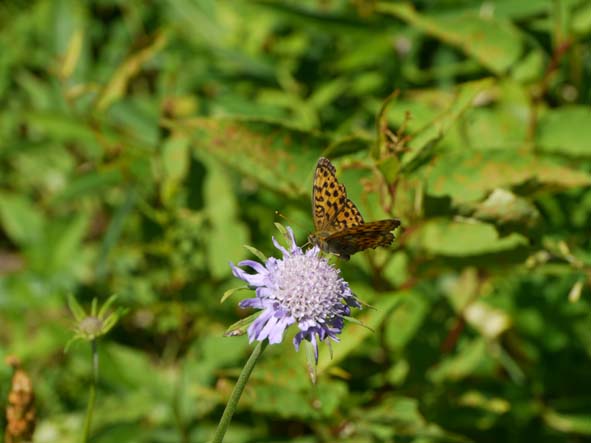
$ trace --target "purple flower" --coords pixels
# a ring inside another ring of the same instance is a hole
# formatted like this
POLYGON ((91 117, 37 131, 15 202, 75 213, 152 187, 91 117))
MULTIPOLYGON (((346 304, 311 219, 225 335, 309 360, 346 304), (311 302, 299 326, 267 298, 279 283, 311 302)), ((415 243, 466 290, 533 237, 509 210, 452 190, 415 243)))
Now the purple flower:
POLYGON ((249 341, 263 341, 268 338, 270 344, 281 343, 285 329, 296 322, 300 331, 294 337, 294 345, 297 351, 302 340, 307 339, 314 347, 316 362, 318 358, 318 342, 329 338, 337 343, 344 324, 344 317, 350 316, 351 307, 361 307, 346 281, 341 278, 338 270, 328 263, 327 259, 319 256, 320 250, 316 246, 304 252, 296 244, 292 229, 287 227, 291 248, 287 251, 273 238, 274 246, 283 253, 283 259, 269 258, 264 265, 252 260, 241 261, 238 265, 250 267, 256 273, 250 274, 231 263, 233 275, 245 281, 251 288, 256 289, 256 296, 242 301, 239 305, 243 308, 249 307, 262 310, 261 314, 248 328, 249 341))

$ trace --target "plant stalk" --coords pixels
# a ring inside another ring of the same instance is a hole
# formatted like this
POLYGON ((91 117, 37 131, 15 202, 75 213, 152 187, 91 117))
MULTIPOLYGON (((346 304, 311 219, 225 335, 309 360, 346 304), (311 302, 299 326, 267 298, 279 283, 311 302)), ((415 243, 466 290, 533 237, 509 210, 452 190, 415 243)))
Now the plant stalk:
POLYGON ((86 414, 84 422, 83 433, 81 441, 83 443, 87 442, 90 431, 96 396, 96 386, 98 382, 98 378, 99 358, 97 348, 97 342, 95 338, 91 342, 92 366, 92 376, 90 388, 89 397, 86 414))
POLYGON ((260 356, 266 347, 268 343, 266 340, 262 342, 258 342, 242 371, 238 379, 221 418, 211 443, 222 443, 224 437, 230 424, 233 415, 237 407, 240 398, 257 361, 260 356))

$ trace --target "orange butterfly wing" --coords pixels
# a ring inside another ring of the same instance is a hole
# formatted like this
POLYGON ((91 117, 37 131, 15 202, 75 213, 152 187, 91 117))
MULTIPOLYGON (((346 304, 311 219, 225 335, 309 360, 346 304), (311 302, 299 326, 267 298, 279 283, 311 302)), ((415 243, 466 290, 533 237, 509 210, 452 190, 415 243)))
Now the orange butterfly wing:
POLYGON ((313 216, 315 231, 310 237, 311 242, 320 246, 324 251, 334 253, 345 259, 354 253, 362 250, 379 246, 389 246, 395 237, 390 231, 394 229, 400 225, 400 220, 394 219, 365 223, 361 214, 357 207, 347 196, 345 187, 337 181, 335 168, 327 158, 320 158, 315 171, 312 196, 313 216))
POLYGON ((353 202, 347 198, 346 190, 344 186, 337 181, 335 168, 328 159, 321 157, 318 161, 314 177, 312 197, 314 228, 318 232, 331 232, 340 230, 363 223, 363 218, 353 202))
POLYGON ((349 228, 330 235, 326 240, 331 250, 339 251, 339 255, 343 258, 348 259, 350 255, 363 250, 380 246, 389 246, 394 240, 394 235, 390 232, 400 226, 400 221, 396 219, 389 219, 379 221, 371 222, 349 228))

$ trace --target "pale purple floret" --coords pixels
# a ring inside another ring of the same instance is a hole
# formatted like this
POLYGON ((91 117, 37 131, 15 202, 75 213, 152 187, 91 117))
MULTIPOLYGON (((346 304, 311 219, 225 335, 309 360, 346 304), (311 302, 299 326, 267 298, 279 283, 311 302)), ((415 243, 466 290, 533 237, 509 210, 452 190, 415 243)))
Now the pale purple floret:
POLYGON ((290 325, 297 323, 299 330, 293 340, 296 351, 304 338, 313 344, 316 360, 318 360, 318 342, 329 338, 337 343, 344 324, 344 317, 349 316, 351 312, 351 307, 361 307, 345 280, 340 277, 339 270, 330 265, 326 258, 321 258, 319 247, 314 247, 304 252, 296 244, 292 229, 287 227, 291 245, 288 250, 283 247, 273 238, 273 243, 283 254, 283 259, 268 258, 264 265, 252 260, 241 261, 238 266, 251 268, 256 273, 250 274, 230 263, 233 275, 245 281, 255 291, 256 297, 244 300, 239 304, 243 308, 255 308, 263 311, 248 329, 249 342, 267 340, 272 344, 281 342, 285 331, 290 325))

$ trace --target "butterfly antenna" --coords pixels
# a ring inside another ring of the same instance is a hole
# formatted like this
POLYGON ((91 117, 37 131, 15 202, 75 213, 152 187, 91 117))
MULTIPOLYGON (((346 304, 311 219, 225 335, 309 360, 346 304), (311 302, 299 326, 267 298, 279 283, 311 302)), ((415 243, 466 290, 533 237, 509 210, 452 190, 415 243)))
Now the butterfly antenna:
MULTIPOLYGON (((283 214, 279 211, 276 210, 275 213, 278 216, 282 218, 287 221, 288 225, 290 223, 288 218, 283 214)), ((308 246, 310 246, 312 245, 310 241, 308 239, 301 247, 302 249, 308 246)), ((305 230, 299 223, 293 223, 300 228, 300 229, 305 230)))
MULTIPOLYGON (((274 214, 284 219, 288 224, 292 224, 292 220, 291 222, 284 214, 279 211, 276 210, 274 214)), ((303 230, 306 228, 303 228, 301 224, 294 222, 293 223, 293 224, 303 230)))
POLYGON ((276 210, 275 212, 275 216, 276 215, 280 217, 289 222, 288 218, 283 214, 280 211, 276 210))

